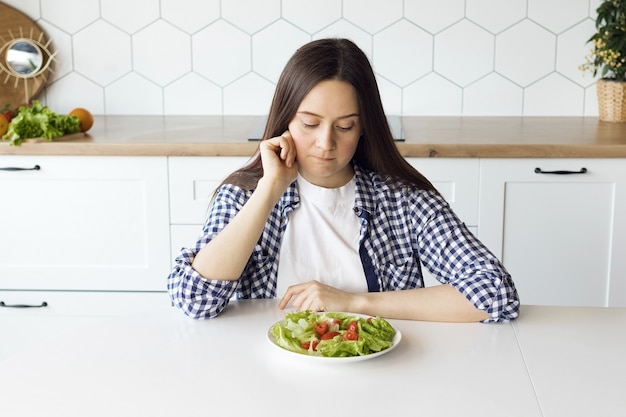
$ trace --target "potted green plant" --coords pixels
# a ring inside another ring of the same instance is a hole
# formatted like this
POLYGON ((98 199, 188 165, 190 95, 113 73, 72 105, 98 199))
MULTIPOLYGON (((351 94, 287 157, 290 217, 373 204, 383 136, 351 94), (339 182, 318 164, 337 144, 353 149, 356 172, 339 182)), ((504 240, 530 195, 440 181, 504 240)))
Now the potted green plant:
POLYGON ((584 64, 579 68, 583 71, 589 71, 595 76, 599 74, 601 78, 597 81, 598 101, 600 113, 600 120, 618 122, 626 122, 626 0, 603 0, 596 10, 597 14, 595 23, 596 29, 595 33, 586 42, 592 44, 592 48, 584 64))

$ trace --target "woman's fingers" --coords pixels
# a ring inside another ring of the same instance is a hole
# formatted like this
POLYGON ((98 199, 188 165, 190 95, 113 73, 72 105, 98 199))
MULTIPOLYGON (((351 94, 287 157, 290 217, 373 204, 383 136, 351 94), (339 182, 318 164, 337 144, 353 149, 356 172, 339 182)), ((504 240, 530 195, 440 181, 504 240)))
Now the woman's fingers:
POLYGON ((287 167, 292 167, 295 161, 296 154, 294 145, 293 140, 289 131, 285 131, 279 138, 280 154, 280 158, 284 161, 287 167))
POLYGON ((342 309, 344 304, 348 301, 350 294, 332 287, 322 284, 317 281, 310 281, 306 283, 290 286, 286 291, 278 306, 279 309, 285 309, 290 302, 293 307, 300 310, 325 311, 329 308, 338 311, 342 309))
POLYGON ((287 167, 292 167, 295 161, 296 155, 295 146, 288 130, 280 136, 279 136, 268 139, 261 142, 261 151, 267 151, 264 156, 268 157, 272 155, 272 154, 277 155, 280 160, 284 161, 287 167))
POLYGON ((283 135, 267 139, 262 141, 260 145, 261 156, 263 165, 264 177, 271 178, 286 186, 296 179, 297 175, 296 148, 290 133, 287 130, 283 135))
POLYGON ((279 303, 278 308, 282 310, 283 309, 287 306, 293 297, 299 293, 298 287, 301 287, 301 285, 297 285, 299 286, 290 286, 286 291, 279 303))

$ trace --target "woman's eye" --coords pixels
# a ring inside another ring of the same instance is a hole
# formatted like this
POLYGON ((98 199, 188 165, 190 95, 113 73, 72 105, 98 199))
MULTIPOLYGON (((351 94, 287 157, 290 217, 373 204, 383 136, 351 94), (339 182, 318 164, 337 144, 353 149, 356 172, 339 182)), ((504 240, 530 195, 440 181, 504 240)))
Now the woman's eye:
POLYGON ((337 126, 338 129, 345 132, 352 130, 353 126, 337 126))
POLYGON ((317 124, 311 123, 302 122, 304 127, 307 128, 313 128, 317 126, 317 124))

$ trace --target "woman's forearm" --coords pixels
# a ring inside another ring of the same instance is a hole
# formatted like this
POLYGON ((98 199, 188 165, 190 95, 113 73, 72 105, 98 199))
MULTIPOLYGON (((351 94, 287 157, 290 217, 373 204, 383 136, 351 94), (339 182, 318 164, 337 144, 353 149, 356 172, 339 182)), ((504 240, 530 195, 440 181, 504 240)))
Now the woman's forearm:
POLYGON ((423 288, 399 291, 379 292, 356 295, 353 300, 354 304, 351 310, 362 314, 377 315, 388 318, 430 321, 453 322, 477 322, 490 318, 487 313, 478 309, 456 289, 448 284, 423 288))
POLYGON ((250 198, 227 226, 196 254, 192 267, 202 276, 207 279, 235 280, 239 278, 244 269, 261 234, 271 211, 284 190, 269 181, 261 179, 256 189, 250 198))

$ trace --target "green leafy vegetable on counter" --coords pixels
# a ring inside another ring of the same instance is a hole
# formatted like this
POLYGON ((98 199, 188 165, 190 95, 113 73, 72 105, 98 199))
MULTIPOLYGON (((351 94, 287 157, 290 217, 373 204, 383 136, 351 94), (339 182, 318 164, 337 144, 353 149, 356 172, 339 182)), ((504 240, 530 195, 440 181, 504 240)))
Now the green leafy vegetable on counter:
POLYGON ((9 124, 7 132, 2 137, 3 140, 9 140, 11 145, 20 146, 24 139, 33 138, 43 138, 49 141, 64 135, 76 133, 80 131, 80 120, 75 115, 60 115, 54 112, 47 107, 42 105, 38 100, 32 100, 32 106, 20 106, 18 111, 9 124))
POLYGON ((283 348, 294 352, 318 356, 333 357, 345 357, 367 355, 391 348, 396 331, 387 321, 379 317, 366 318, 344 313, 315 313, 309 310, 287 313, 285 319, 275 324, 270 330, 277 345, 283 348))

